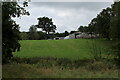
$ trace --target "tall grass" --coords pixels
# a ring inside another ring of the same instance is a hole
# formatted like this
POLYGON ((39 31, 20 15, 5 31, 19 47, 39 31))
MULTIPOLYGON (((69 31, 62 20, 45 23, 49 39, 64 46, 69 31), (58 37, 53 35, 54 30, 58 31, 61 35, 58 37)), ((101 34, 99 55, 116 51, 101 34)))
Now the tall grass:
POLYGON ((118 70, 113 61, 109 61, 104 59, 104 60, 95 61, 91 60, 76 60, 66 59, 60 58, 62 59, 56 58, 36 58, 36 61, 35 58, 17 58, 13 60, 14 61, 8 64, 4 64, 3 67, 3 78, 118 78, 118 70), (37 63, 34 63, 34 59, 35 61, 37 63), (27 63, 25 62, 28 61, 27 63))

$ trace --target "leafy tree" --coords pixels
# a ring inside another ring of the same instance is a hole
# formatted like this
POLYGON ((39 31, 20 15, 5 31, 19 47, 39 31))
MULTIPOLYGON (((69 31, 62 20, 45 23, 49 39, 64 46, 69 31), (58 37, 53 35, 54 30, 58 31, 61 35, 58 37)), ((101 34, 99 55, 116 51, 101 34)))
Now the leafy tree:
POLYGON ((64 32, 65 36, 64 37, 69 35, 69 32, 67 31, 64 32))
POLYGON ((119 24, 120 20, 120 0, 119 2, 115 2, 112 6, 112 14, 113 16, 111 18, 110 31, 110 37, 114 40, 119 40, 120 38, 120 30, 119 32, 120 28, 120 22, 119 24))
POLYGON ((83 26, 81 26, 77 29, 79 30, 77 31, 84 32, 83 30, 83 26))
POLYGON ((46 39, 46 33, 45 33, 41 31, 38 32, 39 38, 39 40, 43 40, 46 39))
POLYGON ((95 26, 94 26, 90 24, 89 23, 88 27, 89 34, 92 34, 90 35, 95 34, 95 26))
POLYGON ((110 27, 110 23, 112 14, 112 12, 111 8, 107 7, 109 8, 104 9, 98 14, 96 18, 92 19, 92 20, 88 26, 90 28, 88 29, 89 33, 94 33, 98 34, 102 37, 105 38, 110 39, 109 32, 110 34, 110 29, 109 31, 110 27))
POLYGON ((89 30, 87 26, 80 26, 78 29, 78 31, 88 33, 89 31, 89 30))
POLYGON ((37 40, 39 38, 39 34, 37 32, 37 27, 35 25, 31 25, 33 26, 30 26, 29 31, 29 39, 32 40, 37 40))
POLYGON ((114 43, 114 46, 113 46, 116 51, 118 58, 118 64, 120 69, 120 1, 118 2, 119 1, 115 2, 114 3, 112 6, 112 15, 114 16, 111 17, 110 30, 110 36, 114 43))
POLYGON ((17 24, 16 23, 13 19, 12 21, 12 16, 13 18, 16 17, 20 17, 22 15, 29 15, 29 12, 28 12, 23 8, 27 6, 27 3, 24 3, 24 7, 19 6, 17 3, 18 2, 3 2, 2 5, 2 59, 3 63, 8 62, 13 56, 12 52, 15 52, 16 50, 19 51, 20 49, 20 45, 18 41, 20 39, 19 34, 19 25, 17 24))
POLYGON ((101 10, 103 11, 99 13, 101 14, 98 14, 97 18, 97 22, 96 27, 98 28, 96 28, 98 32, 101 36, 101 37, 105 38, 110 39, 109 37, 109 33, 110 23, 111 18, 112 14, 111 16, 112 12, 111 14, 111 8, 108 7, 108 8, 101 10))
POLYGON ((28 40, 28 34, 25 32, 21 32, 20 35, 21 40, 28 40))
POLYGON ((89 31, 89 30, 88 26, 84 26, 83 28, 83 32, 88 33, 89 31))
POLYGON ((98 34, 99 34, 98 28, 97 25, 97 18, 93 18, 89 25, 88 26, 90 29, 93 28, 92 32, 93 30, 93 33, 98 34))
POLYGON ((97 22, 97 18, 93 18, 89 24, 88 23, 89 30, 89 34, 98 34, 98 32, 96 26, 97 22))
POLYGON ((42 28, 43 32, 44 31, 49 35, 50 32, 55 32, 56 28, 56 25, 53 24, 52 19, 50 19, 47 17, 41 17, 39 18, 38 19, 38 23, 37 27, 40 28, 42 28))

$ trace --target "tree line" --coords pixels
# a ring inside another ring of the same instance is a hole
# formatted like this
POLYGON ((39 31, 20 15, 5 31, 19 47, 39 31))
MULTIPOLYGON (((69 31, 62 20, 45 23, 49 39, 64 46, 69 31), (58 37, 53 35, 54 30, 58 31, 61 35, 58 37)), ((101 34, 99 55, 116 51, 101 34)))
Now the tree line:
POLYGON ((36 31, 32 31, 31 28, 31 26, 28 32, 20 32, 19 36, 20 34, 20 40, 43 40, 54 39, 56 37, 65 37, 69 35, 70 33, 67 31, 66 31, 62 33, 57 33, 59 32, 55 33, 50 33, 49 35, 45 32, 41 31, 37 31, 36 29, 36 31))
POLYGON ((87 25, 89 26, 80 26, 78 29, 78 31, 85 32, 91 34, 100 34, 98 35, 102 38, 105 38, 109 40, 119 40, 120 38, 120 30, 119 32, 120 28, 120 23, 119 25, 120 19, 120 1, 118 2, 113 2, 115 3, 110 6, 112 7, 107 7, 107 8, 102 10, 98 15, 97 13, 97 16, 91 20, 91 22, 87 25))
POLYGON ((99 34, 100 39, 101 38, 104 38, 108 40, 113 41, 111 42, 115 45, 112 46, 112 49, 114 49, 114 54, 117 54, 117 59, 119 67, 120 67, 120 1, 116 0, 118 1, 113 2, 115 3, 110 6, 112 7, 107 7, 107 8, 102 10, 96 17, 92 19, 90 23, 89 22, 88 26, 81 26, 77 29, 82 32, 86 32, 92 34, 99 34))

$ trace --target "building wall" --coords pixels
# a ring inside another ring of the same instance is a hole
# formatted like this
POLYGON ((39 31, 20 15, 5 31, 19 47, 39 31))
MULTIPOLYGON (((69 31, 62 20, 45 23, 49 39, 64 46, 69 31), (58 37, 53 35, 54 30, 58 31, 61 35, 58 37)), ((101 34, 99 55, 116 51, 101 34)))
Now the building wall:
POLYGON ((93 38, 98 37, 96 35, 86 34, 88 33, 77 32, 79 33, 74 33, 69 35, 64 38, 65 39, 69 39, 82 38, 93 38))
POLYGON ((75 39, 75 33, 69 35, 69 39, 75 39))

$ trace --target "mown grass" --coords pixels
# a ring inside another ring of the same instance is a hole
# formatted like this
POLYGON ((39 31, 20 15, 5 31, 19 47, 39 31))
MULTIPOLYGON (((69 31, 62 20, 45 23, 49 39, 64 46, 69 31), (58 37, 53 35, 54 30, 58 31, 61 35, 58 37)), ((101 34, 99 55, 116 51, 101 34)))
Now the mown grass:
POLYGON ((104 42, 99 40, 95 41, 91 39, 72 39, 70 40, 26 40, 20 41, 21 47, 21 48, 20 52, 15 52, 14 55, 16 57, 26 57, 24 58, 29 57, 27 58, 34 57, 47 57, 51 56, 49 57, 65 58, 74 59, 78 59, 93 58, 93 55, 91 53, 91 45, 94 45, 92 44, 93 42, 98 46, 96 47, 101 47, 102 49, 101 48, 102 53, 107 53, 108 46, 104 45, 107 43, 102 43, 104 42))

